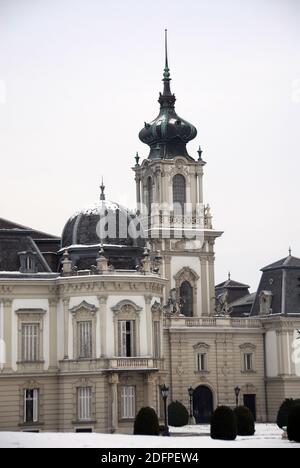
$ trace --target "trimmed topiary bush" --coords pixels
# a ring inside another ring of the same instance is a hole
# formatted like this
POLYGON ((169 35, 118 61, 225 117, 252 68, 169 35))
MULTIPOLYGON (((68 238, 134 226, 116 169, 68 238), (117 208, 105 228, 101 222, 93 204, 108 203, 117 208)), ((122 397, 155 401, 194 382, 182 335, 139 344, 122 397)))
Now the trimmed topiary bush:
POLYGON ((235 440, 237 435, 237 424, 235 415, 232 409, 226 406, 219 406, 215 411, 212 416, 211 423, 211 435, 210 433, 212 439, 229 440, 235 440))
POLYGON ((285 399, 282 403, 278 411, 277 418, 277 424, 280 429, 283 429, 283 427, 287 427, 288 421, 288 416, 290 411, 294 405, 298 405, 300 404, 300 400, 299 399, 295 399, 289 398, 290 399, 285 399))
POLYGON ((299 442, 300 443, 300 404, 296 404, 291 407, 288 417, 287 426, 287 431, 288 439, 291 441, 299 442))
POLYGON ((189 421, 189 414, 186 408, 182 403, 178 401, 173 401, 175 402, 171 402, 168 406, 168 419, 169 425, 176 427, 181 427, 187 425, 189 421))
POLYGON ((237 435, 246 436, 253 435, 255 432, 255 423, 254 418, 251 412, 247 407, 243 406, 239 406, 234 409, 234 413, 236 418, 237 428, 237 435))
POLYGON ((134 426, 134 435, 159 435, 159 423, 157 415, 154 409, 150 407, 142 407, 139 411, 135 419, 134 426))

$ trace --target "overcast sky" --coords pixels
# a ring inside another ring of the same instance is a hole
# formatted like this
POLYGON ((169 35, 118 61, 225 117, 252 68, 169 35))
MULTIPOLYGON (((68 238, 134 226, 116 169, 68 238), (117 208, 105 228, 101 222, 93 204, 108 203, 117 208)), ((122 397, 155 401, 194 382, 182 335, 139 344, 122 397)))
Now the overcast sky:
POLYGON ((216 281, 223 281, 230 269, 233 279, 250 284, 254 291, 260 277, 259 268, 287 255, 291 244, 294 256, 300 256, 299 188, 300 164, 300 0, 151 0, 0 0, 0 216, 59 236, 65 223, 72 212, 98 201, 100 180, 103 174, 108 198, 131 207, 135 205, 135 182, 131 169, 135 152, 146 158, 149 149, 138 140, 138 133, 144 122, 153 119, 158 113, 158 92, 162 89, 163 47, 163 30, 168 27, 172 86, 177 98, 176 109, 179 115, 194 124, 198 130, 198 137, 189 144, 189 153, 195 157, 198 145, 203 146, 203 157, 207 162, 205 169, 205 202, 211 204, 215 228, 226 231, 216 244, 216 281))

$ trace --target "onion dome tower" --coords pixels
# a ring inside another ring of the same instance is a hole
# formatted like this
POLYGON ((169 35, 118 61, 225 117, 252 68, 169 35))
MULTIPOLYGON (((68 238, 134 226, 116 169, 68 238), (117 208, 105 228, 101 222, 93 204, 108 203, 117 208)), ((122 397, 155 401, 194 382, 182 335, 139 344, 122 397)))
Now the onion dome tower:
POLYGON ((175 103, 176 99, 174 94, 172 94, 170 86, 170 72, 168 62, 167 37, 167 30, 165 30, 165 66, 163 76, 163 92, 159 96, 160 111, 158 116, 150 123, 145 123, 144 128, 140 131, 139 136, 141 141, 150 146, 150 151, 148 159, 153 160, 162 159, 173 159, 177 156, 183 156, 187 159, 193 161, 193 159, 188 153, 186 147, 187 143, 196 137, 197 131, 195 127, 191 124, 177 115, 175 108, 175 103))

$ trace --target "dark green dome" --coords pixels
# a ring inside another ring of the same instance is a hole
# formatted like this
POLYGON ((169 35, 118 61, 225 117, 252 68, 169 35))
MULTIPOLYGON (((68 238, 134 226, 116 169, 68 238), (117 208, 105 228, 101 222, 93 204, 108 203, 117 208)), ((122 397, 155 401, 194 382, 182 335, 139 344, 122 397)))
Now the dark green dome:
POLYGON ((188 153, 186 147, 187 143, 196 137, 197 131, 195 127, 191 124, 177 115, 175 108, 175 95, 171 93, 170 86, 170 74, 168 65, 167 48, 166 43, 166 60, 163 79, 164 87, 163 92, 159 95, 160 110, 159 115, 150 123, 145 123, 144 128, 139 132, 139 137, 142 142, 150 146, 150 151, 148 159, 172 159, 178 156, 183 156, 190 160, 194 160, 188 153))

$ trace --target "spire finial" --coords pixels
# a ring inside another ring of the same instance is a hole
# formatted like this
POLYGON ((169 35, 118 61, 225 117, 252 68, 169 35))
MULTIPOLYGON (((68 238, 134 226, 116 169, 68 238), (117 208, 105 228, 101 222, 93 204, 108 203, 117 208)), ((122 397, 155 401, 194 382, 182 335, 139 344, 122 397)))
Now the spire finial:
POLYGON ((292 250, 290 245, 289 250, 289 256, 293 255, 292 254, 292 250))
POLYGON ((168 50, 167 33, 167 29, 165 29, 165 66, 163 76, 164 87, 163 91, 163 95, 171 95, 170 84, 170 80, 171 80, 170 76, 170 72, 168 62, 168 50))
POLYGON ((165 69, 169 70, 168 63, 168 52, 167 35, 167 29, 165 29, 165 69))
POLYGON ((100 200, 105 200, 105 192, 104 194, 105 187, 103 182, 103 178, 102 176, 102 181, 100 186, 101 192, 100 196, 100 200))
POLYGON ((228 275, 228 279, 230 282, 231 278, 231 273, 229 270, 228 275))

